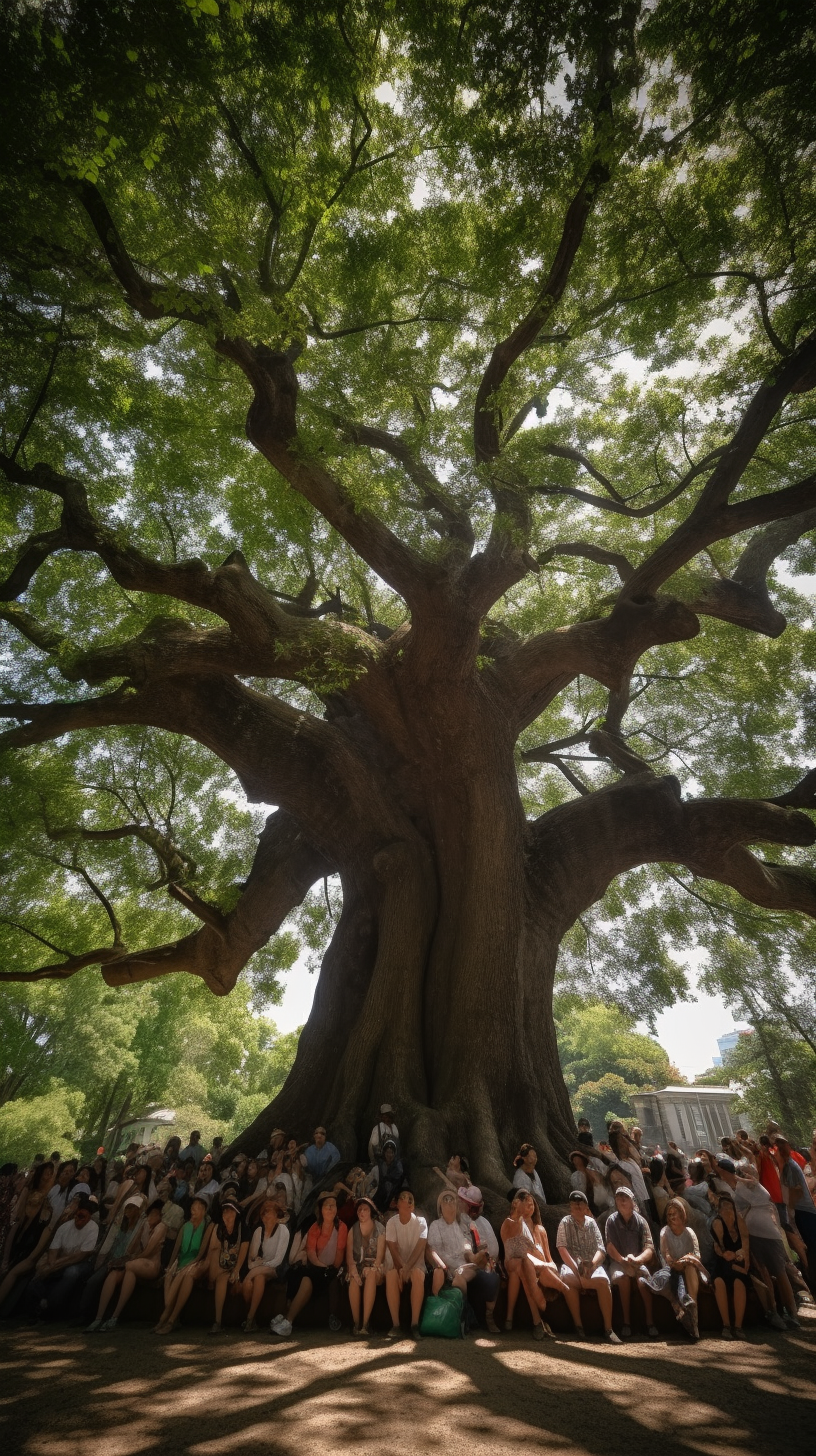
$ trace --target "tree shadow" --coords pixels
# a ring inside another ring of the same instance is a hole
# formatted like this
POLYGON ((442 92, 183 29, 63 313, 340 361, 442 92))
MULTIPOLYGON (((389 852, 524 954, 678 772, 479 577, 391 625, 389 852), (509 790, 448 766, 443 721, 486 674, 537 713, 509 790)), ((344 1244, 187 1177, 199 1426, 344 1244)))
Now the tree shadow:
POLYGON ((24 1456, 63 1456, 67 1445, 103 1450, 105 1456, 259 1456, 307 1456, 312 1451, 405 1447, 435 1454, 465 1443, 469 1456, 494 1456, 521 1443, 571 1456, 630 1456, 658 1442, 662 1456, 766 1456, 811 1444, 816 1317, 799 1335, 756 1337, 741 1346, 708 1339, 695 1346, 675 1343, 619 1347, 558 1341, 539 1346, 523 1335, 450 1342, 439 1340, 364 1343, 309 1330, 299 1342, 273 1342, 268 1336, 211 1338, 194 1328, 163 1341, 143 1327, 127 1326, 114 1336, 87 1337, 56 1327, 0 1333, 0 1414, 8 1449, 24 1456))

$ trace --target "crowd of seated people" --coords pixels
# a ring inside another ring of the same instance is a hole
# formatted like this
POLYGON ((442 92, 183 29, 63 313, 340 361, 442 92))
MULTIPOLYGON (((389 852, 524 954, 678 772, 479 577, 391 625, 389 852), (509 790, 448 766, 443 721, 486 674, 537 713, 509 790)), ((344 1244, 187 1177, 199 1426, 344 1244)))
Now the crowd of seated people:
POLYGON ((740 1130, 717 1151, 647 1148, 641 1130, 613 1120, 597 1141, 588 1123, 579 1121, 566 1212, 544 1228, 546 1198, 534 1145, 524 1142, 512 1160, 505 1217, 494 1195, 489 1219, 465 1153, 456 1152, 435 1172, 441 1185, 432 1219, 416 1207, 392 1106, 384 1104, 367 1146, 368 1159, 338 1177, 341 1154, 321 1125, 305 1141, 277 1127, 254 1157, 239 1153, 226 1159, 221 1138, 207 1151, 197 1130, 160 1146, 132 1144, 109 1160, 101 1148, 93 1161, 38 1155, 26 1170, 7 1163, 0 1170, 0 1317, 74 1320, 89 1333, 113 1332, 138 1285, 154 1289, 163 1306, 155 1331, 161 1338, 174 1332, 197 1285, 211 1302, 213 1336, 222 1333, 227 1299, 243 1300, 243 1331, 254 1333, 267 1286, 279 1283, 281 1311, 271 1319, 271 1334, 287 1339, 310 1300, 326 1295, 330 1330, 341 1331, 346 1292, 354 1335, 368 1337, 378 1289, 382 1288, 392 1325, 386 1339, 401 1338, 400 1309, 403 1292, 410 1307, 410 1333, 421 1340, 425 1304, 458 1290, 464 1323, 482 1321, 492 1336, 501 1333, 495 1306, 505 1287, 504 1331, 512 1331, 519 1298, 529 1307, 534 1339, 553 1338, 547 1306, 562 1298, 577 1339, 586 1339, 582 1312, 595 1301, 607 1341, 615 1345, 632 1338, 633 1312, 639 1303, 649 1339, 657 1339, 656 1300, 664 1299, 687 1337, 698 1340, 700 1290, 710 1287, 726 1340, 743 1339, 750 1294, 754 1290, 769 1325, 780 1332, 795 1329, 816 1277, 816 1143, 800 1151, 774 1123, 756 1140, 740 1130), (622 1322, 614 1328, 615 1290, 622 1322))

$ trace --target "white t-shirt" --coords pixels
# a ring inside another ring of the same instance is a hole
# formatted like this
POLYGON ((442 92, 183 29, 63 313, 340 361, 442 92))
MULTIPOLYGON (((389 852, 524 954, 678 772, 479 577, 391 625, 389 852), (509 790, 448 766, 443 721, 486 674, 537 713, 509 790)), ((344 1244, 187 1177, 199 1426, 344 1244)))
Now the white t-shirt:
POLYGON ((68 1190, 60 1187, 56 1182, 52 1187, 47 1196, 47 1200, 52 1210, 52 1221, 57 1221, 62 1215, 65 1210, 68 1199, 68 1190))
POLYGON ((480 1249, 486 1249, 492 1259, 497 1259, 499 1255, 499 1247, 497 1238, 494 1230, 488 1219, 483 1215, 478 1218, 471 1220, 471 1225, 477 1230, 480 1249))
MULTIPOLYGON (((402 1223, 398 1214, 389 1220, 386 1226, 386 1243, 390 1242, 396 1244, 403 1262, 408 1258, 419 1241, 428 1238, 428 1226, 426 1220, 423 1216, 412 1213, 407 1223, 402 1223)), ((424 1267, 424 1255, 418 1257, 415 1267, 424 1267)))
POLYGON ((289 1231, 286 1225, 279 1224, 270 1237, 265 1237, 263 1226, 259 1225, 254 1232, 250 1243, 249 1254, 250 1260, 260 1257, 265 1266, 276 1268, 281 1264, 286 1254, 289 1242, 289 1231))
POLYGON ((531 1174, 527 1174, 522 1167, 518 1167, 514 1173, 513 1186, 530 1192, 536 1197, 540 1204, 546 1204, 546 1198, 537 1169, 535 1167, 531 1174))
POLYGON ((774 1206, 767 1190, 758 1182, 750 1184, 738 1181, 732 1195, 738 1212, 743 1216, 750 1235, 758 1238, 782 1240, 782 1234, 778 1223, 774 1215, 774 1206))
POLYGON ((640 1165, 633 1159, 619 1160, 620 1167, 624 1169, 630 1178, 631 1186, 641 1210, 648 1205, 648 1192, 640 1165))
POLYGON ((467 1262, 466 1251, 472 1252, 469 1233, 458 1219, 451 1223, 446 1222, 442 1217, 432 1221, 428 1234, 428 1247, 440 1257, 448 1270, 455 1271, 463 1266, 467 1262))
POLYGON ((93 1221, 89 1221, 81 1229, 77 1227, 74 1220, 70 1220, 62 1225, 57 1229, 49 1249, 60 1257, 81 1252, 87 1254, 91 1253, 96 1245, 99 1233, 99 1228, 93 1221))

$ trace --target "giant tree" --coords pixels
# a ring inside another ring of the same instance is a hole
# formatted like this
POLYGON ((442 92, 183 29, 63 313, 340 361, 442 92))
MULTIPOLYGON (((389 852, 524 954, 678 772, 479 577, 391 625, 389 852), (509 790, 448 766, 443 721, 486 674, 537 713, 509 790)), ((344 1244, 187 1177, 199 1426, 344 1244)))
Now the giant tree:
MULTIPOLYGON (((69 877, 87 937, 65 949, 36 926, 46 889, 6 915, 8 975, 65 977, 96 964, 110 986, 187 972, 223 996, 316 882, 339 875, 343 901, 294 1067, 281 1093, 245 1136, 254 1147, 272 1125, 325 1123, 350 1155, 383 1098, 397 1104, 412 1158, 421 1165, 464 1145, 484 1182, 503 1188, 509 1151, 531 1137, 554 1191, 574 1127, 557 1055, 551 1003, 558 948, 625 879, 654 925, 661 885, 709 880, 772 912, 816 915, 816 880, 797 850, 815 840, 813 778, 802 774, 810 739, 795 702, 809 662, 803 601, 773 565, 816 526, 811 395, 815 380, 812 124, 807 8, 789 4, 784 29, 748 0, 718 34, 706 3, 385 5, 145 0, 17 0, 4 11, 3 189, 6 559, 2 617, 9 624, 5 747, 39 808, 18 824, 21 863, 29 830, 54 845, 55 883, 69 877), (228 883, 173 831, 176 791, 162 821, 136 792, 116 795, 94 766, 140 730, 193 743, 203 800, 227 767, 250 802, 271 807, 249 867, 228 883), (159 872, 125 930, 116 907, 117 855, 151 856, 159 872), (76 776, 76 817, 59 821, 46 789, 60 774, 76 776)), ((671 983, 656 933, 656 978, 671 983)))

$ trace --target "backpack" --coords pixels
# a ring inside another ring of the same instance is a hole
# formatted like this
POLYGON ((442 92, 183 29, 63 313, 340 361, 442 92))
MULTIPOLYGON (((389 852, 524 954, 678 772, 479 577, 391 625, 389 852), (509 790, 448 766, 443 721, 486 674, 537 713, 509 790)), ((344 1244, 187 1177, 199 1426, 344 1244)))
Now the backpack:
POLYGON ((448 1338, 463 1338, 464 1298, 460 1289, 443 1287, 439 1294, 428 1296, 424 1303, 420 1320, 420 1330, 423 1335, 436 1336, 448 1338))

